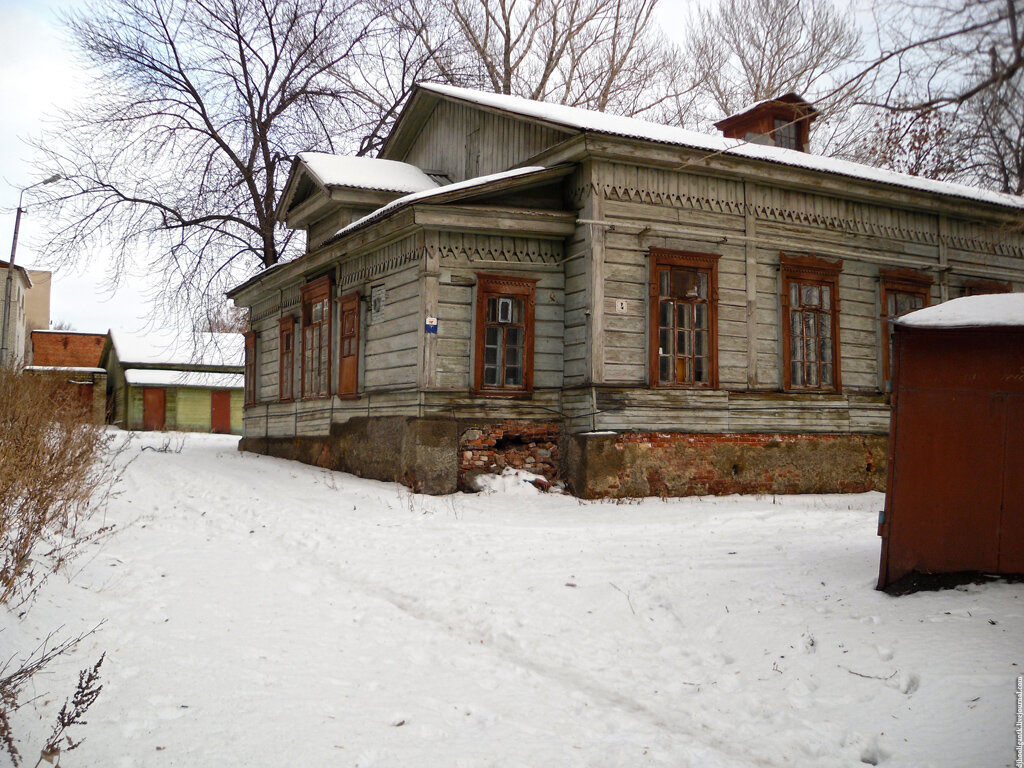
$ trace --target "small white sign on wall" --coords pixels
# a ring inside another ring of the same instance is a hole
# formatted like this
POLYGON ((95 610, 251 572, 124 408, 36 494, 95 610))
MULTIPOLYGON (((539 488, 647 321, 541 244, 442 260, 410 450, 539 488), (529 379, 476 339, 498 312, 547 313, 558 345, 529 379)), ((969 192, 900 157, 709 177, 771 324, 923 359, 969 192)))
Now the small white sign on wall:
POLYGON ((386 286, 382 284, 371 286, 370 295, 370 323, 376 323, 383 320, 384 307, 386 303, 386 286))

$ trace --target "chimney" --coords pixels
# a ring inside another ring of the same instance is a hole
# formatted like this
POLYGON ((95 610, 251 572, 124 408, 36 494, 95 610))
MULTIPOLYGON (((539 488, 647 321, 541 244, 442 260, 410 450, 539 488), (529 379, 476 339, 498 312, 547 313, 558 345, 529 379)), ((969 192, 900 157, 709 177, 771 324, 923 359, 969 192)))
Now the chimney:
POLYGON ((817 109, 794 92, 756 103, 714 124, 726 138, 734 138, 806 152, 809 141, 810 124, 818 115, 817 109))

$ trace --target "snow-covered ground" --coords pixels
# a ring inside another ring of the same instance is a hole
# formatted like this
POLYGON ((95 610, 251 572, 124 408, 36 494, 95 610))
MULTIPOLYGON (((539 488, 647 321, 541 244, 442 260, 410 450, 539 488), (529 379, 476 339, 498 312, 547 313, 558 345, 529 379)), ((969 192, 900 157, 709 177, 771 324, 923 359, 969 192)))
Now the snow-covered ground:
POLYGON ((529 489, 485 495, 417 496, 400 487, 236 451, 236 438, 208 435, 171 436, 180 453, 139 450, 167 440, 152 434, 135 436, 122 493, 107 511, 118 532, 75 564, 74 580, 53 577, 25 622, 1 619, 0 652, 29 645, 59 623, 68 634, 106 620, 78 653, 36 683, 34 708, 23 711, 41 741, 79 669, 105 651, 104 690, 79 734, 86 742, 64 758, 64 766, 559 766, 1004 766, 1014 764, 1015 679, 1024 669, 1024 585, 993 584, 893 598, 874 591, 880 544, 874 533, 882 495, 716 498, 593 504, 529 489))

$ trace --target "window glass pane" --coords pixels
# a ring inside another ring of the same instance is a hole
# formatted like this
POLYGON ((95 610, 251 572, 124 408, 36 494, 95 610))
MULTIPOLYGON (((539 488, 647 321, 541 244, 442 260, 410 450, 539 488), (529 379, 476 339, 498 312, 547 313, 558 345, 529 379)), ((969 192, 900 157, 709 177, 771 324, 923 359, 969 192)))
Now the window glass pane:
POLYGON ((677 306, 677 327, 681 329, 689 329, 691 326, 691 315, 692 309, 690 304, 681 302, 677 306))
POLYGON ((699 275, 699 284, 698 295, 700 299, 708 299, 708 277, 707 273, 701 272, 699 275))
POLYGON ((798 283, 792 282, 794 283, 790 283, 790 303, 791 307, 798 307, 800 303, 799 293, 800 287, 798 283))
POLYGON ((686 331, 677 331, 677 354, 682 355, 691 355, 692 353, 689 342, 690 340, 690 333, 686 331))
POLYGON ((806 385, 810 387, 814 387, 818 386, 818 365, 806 365, 806 385))
POLYGON ((896 294, 889 292, 886 297, 886 301, 885 314, 890 317, 895 316, 896 314, 896 294))
POLYGON ((695 314, 695 328, 704 329, 708 329, 708 308, 706 304, 697 304, 694 306, 695 314))
POLYGON ((487 297, 486 322, 497 322, 498 311, 497 308, 498 302, 497 298, 493 297, 487 297))
POLYGON ((507 366, 505 370, 505 386, 520 386, 522 383, 522 369, 519 367, 507 366))
POLYGON ((514 326, 512 327, 508 327, 506 331, 506 345, 510 347, 515 346, 517 347, 522 345, 523 328, 514 326))
POLYGON ((517 347, 507 346, 505 353, 505 358, 506 366, 521 366, 521 348, 517 347))
POLYGON ((821 286, 821 295, 822 299, 821 304, 822 308, 827 310, 831 308, 831 290, 830 286, 821 286))
POLYGON ((791 311, 790 321, 791 329, 791 342, 793 349, 793 355, 794 359, 802 359, 802 354, 799 350, 802 345, 802 335, 803 325, 801 313, 798 311, 791 311))
POLYGON ((666 269, 660 270, 659 285, 660 296, 665 297, 670 296, 670 271, 666 269))
POLYGON ((498 384, 498 370, 496 366, 489 365, 485 365, 484 370, 484 385, 497 386, 498 384))
POLYGON ((820 350, 821 354, 820 357, 822 361, 828 363, 832 362, 832 345, 830 340, 824 339, 821 341, 820 350))
POLYGON ((660 326, 665 327, 672 327, 673 302, 669 301, 662 301, 660 304, 660 326))
POLYGON ((662 382, 671 382, 672 358, 665 356, 661 356, 659 359, 659 380, 662 382))
POLYGON ((708 383, 708 368, 707 359, 702 357, 694 358, 695 382, 708 383))
POLYGON ((512 302, 512 318, 511 323, 520 324, 523 322, 523 310, 524 302, 520 299, 514 299, 512 302))
POLYGON ((804 382, 803 377, 803 365, 800 363, 795 361, 791 363, 791 373, 792 385, 795 387, 803 386, 804 382))
POLYGON ((804 305, 815 306, 819 306, 821 302, 820 295, 820 290, 818 286, 812 285, 804 285, 802 288, 802 302, 804 305))
POLYGON ((661 329, 659 333, 660 354, 665 355, 670 355, 674 354, 674 348, 672 342, 672 338, 673 334, 671 329, 661 329))
POLYGON ((672 277, 672 291, 671 295, 675 298, 696 298, 698 294, 698 273, 692 270, 675 269, 671 271, 672 277))
POLYGON ((828 386, 833 386, 833 366, 829 363, 824 363, 821 367, 821 380, 823 385, 828 386))
POLYGON ((812 339, 816 338, 818 334, 817 331, 818 324, 817 323, 818 316, 816 312, 806 312, 804 315, 804 328, 805 334, 808 339, 812 339))
POLYGON ((697 331, 694 333, 695 351, 695 355, 706 356, 708 353, 708 335, 706 331, 697 331))

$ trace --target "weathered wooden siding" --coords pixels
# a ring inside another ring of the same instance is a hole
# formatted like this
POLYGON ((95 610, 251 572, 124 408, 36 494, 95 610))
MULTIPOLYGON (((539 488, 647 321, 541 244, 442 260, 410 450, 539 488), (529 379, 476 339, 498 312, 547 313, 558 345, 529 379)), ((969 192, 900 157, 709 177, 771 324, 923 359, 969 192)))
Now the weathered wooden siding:
POLYGON ((438 251, 441 274, 437 315, 438 327, 436 366, 438 388, 465 391, 471 387, 474 339, 475 273, 523 275, 537 278, 534 338, 534 389, 561 388, 563 379, 564 279, 560 263, 563 253, 562 241, 439 232, 438 240, 430 246, 438 251))
MULTIPOLYGON (((571 417, 571 429, 667 429, 739 431, 885 432, 888 410, 882 398, 882 340, 879 268, 907 267, 933 274, 932 302, 959 296, 970 279, 1001 279, 1019 287, 1024 279, 1024 238, 972 222, 940 220, 939 215, 841 199, 764 184, 615 162, 595 163, 590 177, 597 196, 584 219, 595 221, 588 263, 602 277, 587 281, 585 267, 566 275, 566 351, 571 350, 569 324, 576 307, 593 303, 594 316, 586 333, 592 350, 597 418, 571 417), (649 250, 652 246, 719 255, 719 392, 647 391, 649 250), (780 395, 782 367, 779 252, 844 260, 839 280, 842 393, 780 395)), ((565 384, 580 384, 586 377, 570 376, 567 358, 565 384)))
POLYGON ((403 160, 427 171, 444 173, 454 181, 500 172, 520 164, 527 159, 566 138, 570 134, 510 117, 504 117, 469 106, 441 100, 437 105, 424 125, 403 160))

